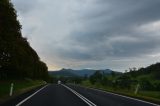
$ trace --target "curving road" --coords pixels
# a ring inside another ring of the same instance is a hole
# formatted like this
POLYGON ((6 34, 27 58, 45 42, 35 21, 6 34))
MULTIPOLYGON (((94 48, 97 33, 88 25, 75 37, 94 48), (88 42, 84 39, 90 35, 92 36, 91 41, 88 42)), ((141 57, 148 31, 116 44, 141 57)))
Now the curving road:
POLYGON ((32 93, 22 97, 21 99, 13 99, 12 102, 10 101, 2 105, 3 106, 158 106, 158 105, 150 103, 143 101, 117 95, 110 93, 105 92, 93 89, 81 87, 80 86, 68 85, 67 86, 62 84, 63 85, 60 85, 50 84, 32 93))

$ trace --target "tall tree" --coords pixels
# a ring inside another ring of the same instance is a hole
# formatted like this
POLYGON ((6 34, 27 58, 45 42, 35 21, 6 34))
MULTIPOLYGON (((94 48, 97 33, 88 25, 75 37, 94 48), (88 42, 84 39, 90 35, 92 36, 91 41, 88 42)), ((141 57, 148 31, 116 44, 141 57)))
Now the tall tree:
POLYGON ((16 11, 13 6, 10 0, 0 0, 0 79, 22 78, 28 77, 26 78, 43 79, 47 79, 48 75, 48 69, 45 63, 42 62, 36 52, 31 47, 28 42, 26 38, 22 37, 21 30, 21 26, 18 20, 17 19, 16 11))

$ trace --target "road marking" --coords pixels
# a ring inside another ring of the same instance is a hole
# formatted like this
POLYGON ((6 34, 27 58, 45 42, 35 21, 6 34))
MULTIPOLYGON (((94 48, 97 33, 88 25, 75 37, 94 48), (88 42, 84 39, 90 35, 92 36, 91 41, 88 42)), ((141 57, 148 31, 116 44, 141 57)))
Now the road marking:
POLYGON ((43 89, 47 87, 49 85, 47 85, 43 87, 34 93, 23 100, 16 105, 16 106, 20 106, 21 105, 29 99, 39 92, 43 89))
POLYGON ((74 90, 63 84, 60 84, 63 86, 73 93, 86 103, 90 106, 98 106, 92 102, 80 94, 74 90))
MULTIPOLYGON (((109 92, 97 89, 93 88, 86 87, 86 88, 91 89, 93 90, 102 92, 114 95, 126 98, 138 101, 149 104, 156 106, 160 106, 160 105, 153 103, 145 101, 138 99, 126 96, 122 95, 109 92)), ((82 87, 81 85, 80 87, 82 87)), ((83 88, 85 88, 84 86, 83 88)))

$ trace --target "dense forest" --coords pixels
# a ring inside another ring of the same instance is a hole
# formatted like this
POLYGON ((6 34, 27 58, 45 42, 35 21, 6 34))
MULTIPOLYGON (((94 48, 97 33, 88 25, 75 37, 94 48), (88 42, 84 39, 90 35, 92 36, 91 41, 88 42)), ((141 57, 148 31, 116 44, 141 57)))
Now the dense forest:
POLYGON ((10 0, 0 0, 0 79, 22 79, 27 78, 36 79, 40 79, 47 80, 48 78, 48 69, 45 63, 41 61, 39 57, 32 47, 31 47, 26 38, 22 37, 21 29, 22 27, 17 19, 17 15, 13 5, 10 0))

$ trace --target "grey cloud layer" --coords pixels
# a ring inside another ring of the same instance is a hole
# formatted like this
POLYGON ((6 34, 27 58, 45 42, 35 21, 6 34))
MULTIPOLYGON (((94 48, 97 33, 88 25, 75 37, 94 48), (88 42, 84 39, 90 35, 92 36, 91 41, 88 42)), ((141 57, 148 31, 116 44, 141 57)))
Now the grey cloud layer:
POLYGON ((160 47, 157 45, 160 45, 160 16, 159 12, 160 8, 160 0, 94 0, 67 0, 69 1, 61 0, 46 0, 42 2, 41 0, 37 0, 34 4, 30 1, 20 0, 13 0, 14 3, 20 14, 23 19, 22 24, 27 27, 24 32, 27 32, 33 29, 27 28, 32 26, 27 22, 34 19, 36 20, 30 23, 34 24, 34 32, 31 33, 32 38, 28 40, 30 40, 31 44, 38 52, 44 60, 45 60, 50 64, 55 64, 60 67, 81 68, 104 68, 108 66, 114 69, 124 69, 128 67, 143 65, 147 65, 146 59, 151 62, 155 62, 157 59, 149 57, 146 57, 152 54, 158 54, 160 51, 160 47), (134 59, 138 62, 130 61, 124 62, 123 60, 127 58, 131 60, 134 59), (23 15, 23 13, 29 13, 29 15, 23 15), (156 28, 150 31, 154 25, 156 28), (69 67, 68 64, 73 64, 69 67), (39 38, 39 41, 35 40, 39 38), (116 62, 113 60, 118 60, 116 62))
POLYGON ((38 0, 34 0, 34 2, 32 1, 31 3, 31 0, 13 0, 11 1, 15 3, 14 4, 17 8, 18 12, 22 13, 21 14, 29 12, 33 10, 38 2, 36 1, 38 0))
MULTIPOLYGON (((116 1, 116 2, 113 0, 110 7, 111 7, 110 11, 107 10, 105 6, 100 8, 100 6, 98 6, 93 10, 83 10, 83 12, 81 12, 81 17, 79 21, 83 23, 83 29, 75 29, 69 36, 69 38, 74 45, 80 45, 88 50, 86 51, 79 50, 79 52, 85 52, 83 53, 76 53, 76 56, 72 56, 76 58, 81 56, 84 57, 91 57, 89 58, 83 58, 86 59, 105 59, 105 57, 111 56, 115 57, 128 56, 135 56, 142 55, 150 53, 156 49, 158 48, 156 48, 159 43, 159 39, 150 37, 146 37, 146 35, 142 35, 141 33, 135 31, 133 27, 138 27, 141 25, 159 20, 160 18, 160 14, 157 13, 160 9, 159 5, 160 1, 154 1, 141 0, 140 2, 131 0, 122 0, 125 2, 120 2, 116 1), (102 14, 100 10, 104 12, 102 14), (96 10, 97 8, 98 12, 96 10)), ((109 2, 107 1, 100 1, 102 2, 96 5, 101 5, 109 2)), ((70 57, 70 52, 74 51, 74 49, 64 55, 66 56, 69 54, 69 59, 70 57)), ((78 50, 75 47, 75 52, 76 51, 78 50)))

